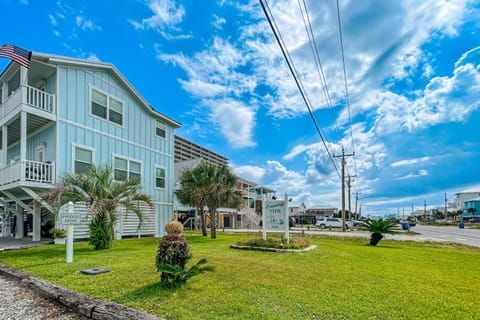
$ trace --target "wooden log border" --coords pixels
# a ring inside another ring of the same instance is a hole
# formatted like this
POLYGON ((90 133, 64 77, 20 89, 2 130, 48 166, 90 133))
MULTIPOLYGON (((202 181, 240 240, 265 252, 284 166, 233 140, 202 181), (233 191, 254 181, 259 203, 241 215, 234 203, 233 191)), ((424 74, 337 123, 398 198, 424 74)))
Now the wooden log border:
POLYGON ((133 319, 140 320, 162 320, 162 319, 125 306, 114 302, 108 302, 71 291, 65 288, 53 284, 43 279, 37 278, 22 271, 12 268, 0 263, 0 275, 15 281, 23 286, 33 290, 50 300, 60 304, 77 313, 91 319, 100 320, 129 320, 133 319))

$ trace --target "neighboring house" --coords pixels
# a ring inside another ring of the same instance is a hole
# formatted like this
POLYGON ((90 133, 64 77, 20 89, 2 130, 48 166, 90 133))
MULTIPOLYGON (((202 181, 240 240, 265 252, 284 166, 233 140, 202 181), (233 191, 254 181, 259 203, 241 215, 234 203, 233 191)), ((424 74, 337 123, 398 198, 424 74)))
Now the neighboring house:
MULTIPOLYGON (((261 186, 237 176, 237 181, 235 189, 242 192, 243 196, 243 203, 241 209, 237 210, 233 208, 218 208, 219 228, 255 228, 259 226, 261 217, 255 210, 255 201, 262 199, 263 195, 270 197, 276 191, 263 186, 261 186)), ((177 135, 175 135, 175 189, 181 188, 179 180, 183 171, 193 169, 201 161, 205 161, 212 164, 217 165, 221 164, 228 165, 228 158, 177 135)), ((195 208, 181 205, 175 197, 175 211, 180 221, 187 227, 191 227, 196 220, 195 208)), ((208 221, 208 208, 203 208, 207 214, 208 221)))
POLYGON ((463 214, 462 215, 463 219, 467 219, 469 220, 475 218, 480 218, 480 196, 475 198, 464 202, 463 214))
MULTIPOLYGON (((116 180, 121 180, 131 177, 140 177, 143 192, 151 196, 154 202, 154 209, 144 208, 146 220, 140 233, 161 236, 164 232, 164 226, 173 216, 174 162, 174 129, 180 127, 179 123, 153 109, 112 64, 71 58, 33 52, 29 69, 11 61, 0 75, 0 214, 11 223, 7 229, 13 232, 3 232, 4 237, 14 232, 16 238, 24 238, 26 232, 32 231, 34 241, 40 240, 41 226, 47 209, 52 209, 39 197, 42 193, 53 188, 63 172, 85 173, 90 164, 112 164, 116 180), (24 222, 28 223, 33 225, 23 226, 24 222)), ((129 215, 120 214, 117 229, 117 237, 136 234, 137 220, 129 215)), ((83 228, 89 223, 82 215, 83 228)), ((83 237, 85 233, 81 234, 75 233, 75 237, 83 237)), ((76 210, 82 210, 79 203, 76 210)))
POLYGON ((315 215, 315 216, 317 219, 325 217, 334 217, 337 213, 337 208, 327 207, 313 207, 306 210, 306 214, 308 214, 315 215))
POLYGON ((300 215, 304 215, 306 211, 306 207, 303 202, 298 206, 292 206, 288 208, 289 212, 289 215, 292 216, 300 215))

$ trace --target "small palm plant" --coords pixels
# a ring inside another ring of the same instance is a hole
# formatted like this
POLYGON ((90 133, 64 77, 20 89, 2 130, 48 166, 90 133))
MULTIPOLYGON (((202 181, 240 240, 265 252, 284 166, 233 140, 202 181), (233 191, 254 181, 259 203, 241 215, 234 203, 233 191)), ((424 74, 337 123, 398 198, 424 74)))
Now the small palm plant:
POLYGON ((376 246, 380 241, 384 237, 383 234, 392 234, 398 229, 396 224, 390 221, 384 220, 367 220, 360 225, 359 228, 371 232, 370 245, 376 246))

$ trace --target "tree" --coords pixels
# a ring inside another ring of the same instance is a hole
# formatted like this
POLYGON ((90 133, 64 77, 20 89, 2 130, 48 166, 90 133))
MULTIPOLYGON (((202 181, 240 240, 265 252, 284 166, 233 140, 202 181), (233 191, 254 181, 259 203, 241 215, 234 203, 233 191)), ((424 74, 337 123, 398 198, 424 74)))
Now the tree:
POLYGON ((89 206, 92 217, 90 224, 90 235, 89 244, 93 245, 95 249, 107 249, 111 248, 115 230, 116 214, 117 209, 122 206, 126 209, 135 213, 139 219, 139 223, 138 228, 140 228, 143 218, 142 213, 140 209, 139 202, 144 202, 152 206, 151 198, 147 195, 140 192, 141 187, 137 179, 121 181, 115 181, 111 167, 107 165, 97 167, 92 164, 86 174, 65 173, 61 179, 61 183, 43 198, 57 208, 66 203, 71 202, 86 202, 89 206))
POLYGON ((206 183, 203 178, 204 178, 200 170, 196 167, 192 169, 183 172, 180 178, 181 189, 177 190, 175 193, 179 202, 184 205, 195 207, 200 216, 200 222, 203 236, 207 236, 207 229, 205 219, 204 208, 206 204, 204 198, 200 192, 201 189, 206 183))
POLYGON ((205 204, 208 208, 210 213, 211 227, 211 238, 216 239, 217 213, 217 209, 222 206, 238 209, 242 201, 242 192, 234 190, 237 178, 232 172, 228 166, 224 165, 215 165, 202 161, 197 166, 190 170, 185 171, 182 175, 180 182, 182 185, 181 189, 177 191, 177 197, 181 203, 198 206, 202 206, 202 211, 205 204), (186 182, 185 186, 182 182, 186 182))
POLYGON ((473 207, 471 207, 467 209, 467 211, 472 217, 472 219, 475 215, 475 211, 476 213, 477 209, 473 207))
POLYGON ((394 233, 398 229, 395 223, 387 220, 367 220, 360 225, 359 228, 371 232, 370 245, 376 246, 383 237, 383 233, 394 233))

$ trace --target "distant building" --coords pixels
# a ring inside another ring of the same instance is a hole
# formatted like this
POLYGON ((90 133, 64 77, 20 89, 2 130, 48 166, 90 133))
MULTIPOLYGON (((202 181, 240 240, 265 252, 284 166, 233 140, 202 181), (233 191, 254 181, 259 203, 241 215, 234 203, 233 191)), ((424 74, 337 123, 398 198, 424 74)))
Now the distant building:
POLYGON ((228 163, 228 158, 212 151, 193 142, 179 136, 175 134, 174 139, 174 162, 178 162, 195 159, 201 158, 210 163, 218 165, 220 164, 227 165, 228 163))
POLYGON ((306 211, 306 207, 303 202, 298 206, 292 206, 288 208, 290 217, 291 216, 300 215, 304 215, 306 211))
POLYGON ((462 216, 465 220, 466 219, 480 218, 480 196, 475 198, 464 202, 464 207, 462 216))
POLYGON ((480 197, 480 191, 477 191, 473 192, 464 192, 456 193, 455 196, 456 197, 454 201, 455 205, 455 210, 463 210, 465 202, 476 198, 479 197, 480 197))
MULTIPOLYGON (((240 211, 233 208, 218 208, 218 228, 258 228, 260 223, 261 217, 257 212, 256 204, 264 195, 270 198, 275 190, 257 184, 237 176, 236 190, 241 192, 243 196, 243 201, 240 211)), ((216 165, 228 165, 228 158, 179 136, 175 135, 174 151, 175 157, 174 156, 175 189, 181 188, 179 181, 183 171, 192 169, 203 161, 216 165)), ((181 205, 175 197, 175 212, 178 219, 187 227, 191 226, 196 217, 195 208, 181 205)), ((207 215, 207 221, 209 221, 208 208, 203 208, 207 215)))
POLYGON ((306 210, 306 214, 311 214, 315 215, 316 218, 331 217, 335 216, 337 214, 338 210, 337 208, 327 207, 313 207, 306 210))

